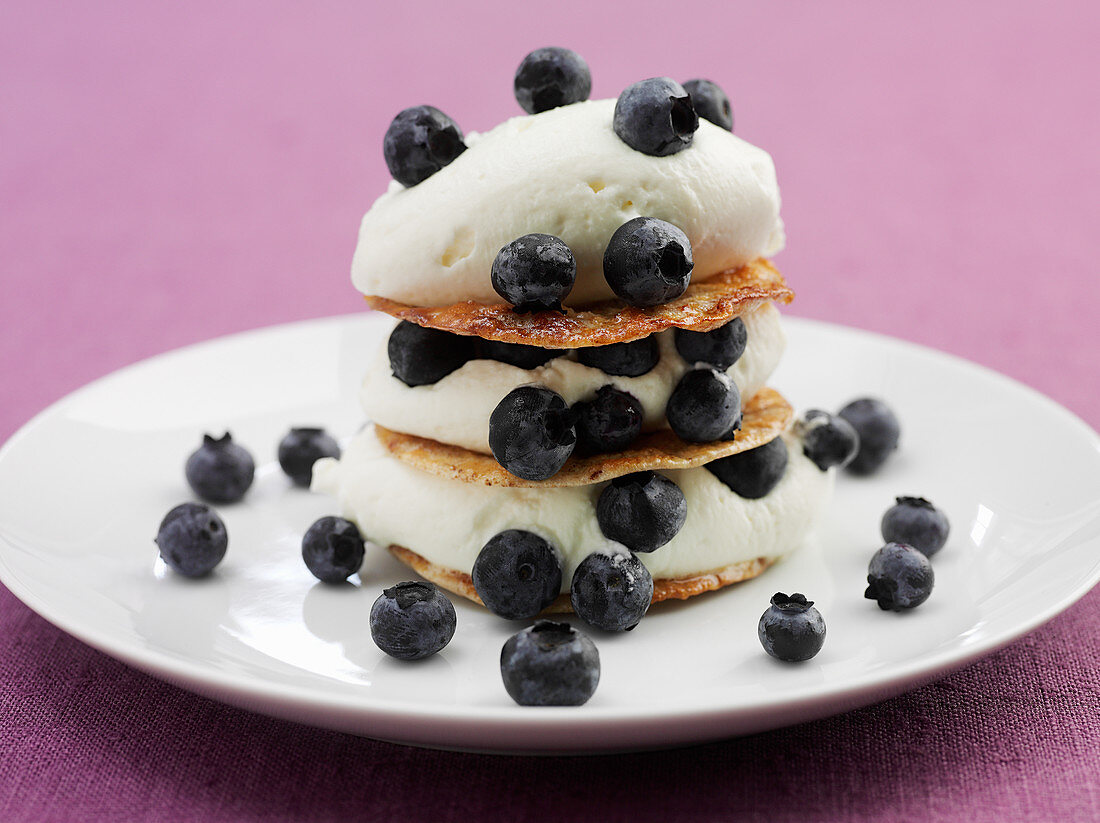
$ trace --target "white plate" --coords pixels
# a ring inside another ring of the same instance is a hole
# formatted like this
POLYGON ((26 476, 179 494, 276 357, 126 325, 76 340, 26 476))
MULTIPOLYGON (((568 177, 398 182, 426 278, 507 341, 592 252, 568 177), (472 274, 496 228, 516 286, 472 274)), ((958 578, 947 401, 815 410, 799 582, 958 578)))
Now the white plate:
POLYGON ((754 581, 681 604, 660 604, 631 634, 595 636, 604 670, 596 696, 583 708, 530 709, 514 706, 503 690, 498 667, 500 646, 516 626, 460 601, 456 638, 439 656, 413 665, 391 660, 375 648, 368 633, 368 609, 382 587, 412 574, 382 551, 371 552, 357 584, 333 589, 314 582, 300 560, 299 535, 316 518, 332 511, 328 499, 290 487, 274 460, 275 445, 290 425, 319 424, 346 438, 363 422, 355 399, 360 377, 388 321, 360 315, 298 324, 217 340, 145 361, 100 380, 52 406, 13 437, 0 452, 0 578, 22 601, 57 626, 110 655, 196 692, 263 713, 378 738, 432 746, 539 752, 667 746, 759 731, 844 711, 911 689, 994 649, 1047 620, 1082 596, 1100 577, 1100 440, 1084 423, 1032 390, 967 362, 895 340, 814 322, 787 320, 791 346, 774 383, 799 407, 836 408, 850 398, 870 393, 890 400, 903 422, 903 450, 873 479, 838 478, 837 493, 816 541, 754 581), (231 536, 228 556, 211 579, 189 581, 165 572, 151 539, 169 507, 189 498, 181 467, 203 432, 228 429, 254 453, 258 480, 244 503, 220 508, 231 536), (884 613, 863 597, 867 561, 881 543, 877 525, 883 511, 901 494, 924 494, 948 513, 953 527, 948 546, 935 558, 936 588, 928 603, 909 614, 884 613), (763 654, 756 637, 756 622, 774 591, 802 591, 816 601, 828 624, 828 640, 820 655, 804 665, 782 665, 763 654))

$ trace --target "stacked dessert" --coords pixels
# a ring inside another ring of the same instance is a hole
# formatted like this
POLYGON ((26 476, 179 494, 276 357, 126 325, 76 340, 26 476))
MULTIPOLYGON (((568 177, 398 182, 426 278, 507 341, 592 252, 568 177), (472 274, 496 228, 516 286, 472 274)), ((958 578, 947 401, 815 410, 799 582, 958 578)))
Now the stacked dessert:
POLYGON ((352 278, 371 306, 398 319, 362 384, 362 404, 372 423, 354 438, 340 458, 315 465, 313 487, 334 495, 365 535, 435 583, 513 619, 570 609, 605 630, 633 628, 652 601, 691 596, 754 576, 802 543, 829 493, 834 458, 827 417, 792 427, 792 410, 782 396, 766 386, 786 343, 776 305, 794 296, 768 258, 784 245, 775 172, 770 155, 733 135, 728 98, 709 81, 643 80, 614 100, 588 101, 589 69, 573 51, 546 48, 528 55, 516 75, 516 97, 529 114, 465 138, 451 118, 426 105, 401 112, 388 131, 383 151, 395 180, 362 219, 352 278))

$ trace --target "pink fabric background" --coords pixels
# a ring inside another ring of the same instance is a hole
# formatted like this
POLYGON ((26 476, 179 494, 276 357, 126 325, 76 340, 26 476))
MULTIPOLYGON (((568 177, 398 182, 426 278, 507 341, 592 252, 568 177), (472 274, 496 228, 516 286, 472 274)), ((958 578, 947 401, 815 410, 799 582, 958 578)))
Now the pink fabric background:
MULTIPOLYGON (((63 3, 8 0, 0 9, 0 440, 61 395, 115 368, 169 348, 256 326, 363 309, 347 277, 359 216, 388 182, 380 142, 391 116, 406 105, 432 102, 475 131, 521 112, 510 94, 513 68, 530 48, 555 43, 576 48, 592 65, 595 96, 612 96, 646 75, 708 76, 724 86, 734 102, 738 133, 772 152, 779 171, 790 244, 778 262, 799 295, 790 312, 879 331, 959 354, 1024 381, 1100 426, 1100 276, 1100 103, 1096 80, 1100 17, 1095 3, 648 2, 460 3, 63 3)), ((305 770, 319 757, 339 758, 357 786, 454 774, 484 789, 482 805, 440 793, 427 805, 440 821, 491 812, 494 793, 544 774, 537 761, 501 761, 417 752, 308 730, 217 706, 138 675, 64 637, 0 591, 0 818, 79 819, 110 811, 116 818, 239 819, 284 811, 324 819, 339 786, 310 771, 310 794, 276 803, 297 777, 264 760, 274 746, 305 770), (159 734, 208 735, 227 727, 250 737, 257 760, 237 777, 187 767, 196 750, 159 734), (82 723, 108 725, 119 715, 129 718, 124 731, 88 734, 82 723), (68 717, 74 671, 83 677, 79 717, 68 717), (356 777, 351 763, 362 757, 377 761, 356 777)), ((833 763, 810 811, 838 819, 950 819, 984 809, 1038 819, 1053 811, 1100 818, 1100 729, 1066 718, 1100 711, 1097 669, 1075 684, 1049 682, 1060 653, 1100 634, 1100 598, 1096 591, 1066 615, 1005 652, 916 695, 825 724, 678 755, 676 775, 724 780, 723 768, 748 770, 770 746, 840 746, 840 753, 862 751, 899 723, 949 724, 921 741, 933 757, 912 767, 963 768, 981 792, 951 776, 934 789, 888 769, 882 785, 833 763), (975 722, 968 710, 981 696, 1024 683, 1023 701, 975 722), (1035 723, 1050 743, 1072 728, 1075 757, 1056 763, 1035 723), (1002 754, 966 756, 990 733, 1014 742, 1002 754)), ((728 799, 711 812, 799 810, 800 786, 788 782, 728 799)), ((632 774, 602 766, 595 773, 620 782, 632 774)), ((811 768, 798 752, 775 767, 811 768)), ((391 811, 367 793, 359 810, 391 811)), ((639 788, 649 761, 633 758, 639 788)), ((534 799, 517 819, 538 818, 534 799)), ((700 795, 685 808, 707 812, 700 795)))

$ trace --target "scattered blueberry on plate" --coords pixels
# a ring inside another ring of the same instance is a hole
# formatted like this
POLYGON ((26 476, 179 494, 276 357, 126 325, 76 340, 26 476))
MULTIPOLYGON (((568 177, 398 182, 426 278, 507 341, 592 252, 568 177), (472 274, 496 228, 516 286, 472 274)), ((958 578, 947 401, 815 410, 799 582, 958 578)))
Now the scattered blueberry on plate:
POLYGON ((684 82, 682 87, 689 93, 693 106, 699 117, 704 119, 728 131, 732 131, 734 123, 732 108, 729 98, 723 90, 715 83, 706 79, 695 79, 684 82))
POLYGON ((848 471, 862 476, 876 472, 897 448, 900 435, 900 425, 896 416, 890 408, 881 400, 869 397, 852 400, 837 413, 854 428, 859 437, 859 446, 856 456, 847 466, 848 471))
POLYGON ((531 480, 545 480, 557 473, 572 453, 576 443, 576 434, 571 410, 560 395, 543 386, 527 385, 514 389, 503 398, 491 414, 489 424, 489 444, 494 457, 503 468, 520 478, 531 480))
POLYGON ((925 555, 913 547, 897 543, 888 543, 876 552, 869 564, 865 597, 876 601, 882 610, 902 611, 917 607, 928 599, 934 586, 934 573, 931 563, 925 555))
POLYGON ((563 311, 562 302, 572 289, 576 278, 576 261, 570 248, 558 237, 547 234, 531 233, 515 239, 500 249, 491 266, 491 280, 494 290, 519 313, 542 311, 563 311))
POLYGON ((631 306, 650 307, 664 304, 682 295, 688 286, 694 264, 690 242, 683 231, 671 223, 651 217, 641 216, 627 221, 615 231, 606 247, 603 262, 605 279, 615 294, 631 306))
POLYGON ((475 590, 486 607, 496 615, 513 620, 534 617, 551 604, 560 593, 562 581, 562 562, 557 550, 546 540, 532 532, 516 529, 509 529, 494 536, 483 547, 474 563, 471 576, 475 590))
POLYGON ((335 439, 321 428, 311 427, 295 427, 280 441, 277 451, 278 462, 286 475, 298 486, 309 488, 312 477, 312 469, 315 462, 323 457, 339 458, 341 453, 340 447, 335 439))
POLYGON ((648 609, 653 597, 654 585, 650 572, 632 552, 619 552, 610 553, 595 552, 587 556, 578 566, 571 581, 570 596, 574 612, 588 624, 608 632, 629 631, 636 627, 648 609))
POLYGON ((608 375, 634 377, 649 373, 657 364, 661 357, 659 342, 654 336, 650 336, 629 342, 616 343, 600 346, 590 346, 576 349, 578 362, 586 366, 599 369, 608 375))
POLYGON ((938 552, 946 543, 949 532, 949 523, 946 515, 927 500, 921 497, 897 497, 895 505, 886 511, 881 522, 881 531, 883 539, 889 543, 903 543, 916 549, 928 557, 938 552))
POLYGON ((432 583, 412 581, 399 583, 384 590, 374 603, 370 613, 370 629, 373 640, 380 649, 392 657, 407 660, 421 659, 437 653, 449 643, 455 632, 457 619, 455 610, 449 599, 432 583))
POLYGON ((325 516, 314 522, 306 531, 301 542, 301 550, 304 563, 312 574, 321 582, 333 584, 341 583, 361 568, 365 554, 364 540, 356 524, 346 519, 334 516, 325 516))
POLYGON ((825 642, 826 628, 824 619, 811 601, 799 593, 788 595, 779 591, 771 599, 771 606, 761 617, 758 626, 758 637, 765 651, 770 655, 784 662, 798 662, 810 659, 819 652, 825 642))
POLYGON ((743 354, 747 345, 747 330, 742 319, 738 317, 715 329, 707 332, 699 332, 676 328, 674 332, 675 345, 682 358, 691 365, 703 363, 722 371, 728 370, 743 354))
POLYGON ((787 444, 782 437, 777 437, 764 445, 706 463, 704 467, 737 495, 746 499, 757 499, 765 497, 778 484, 785 474, 789 459, 789 454, 787 444))
POLYGON ((475 356, 475 347, 472 338, 440 330, 423 327, 408 321, 400 321, 388 338, 387 352, 392 371, 395 377, 410 386, 431 385, 459 368, 475 356))
POLYGON ((600 662, 597 648, 591 639, 568 624, 543 620, 507 639, 502 649, 500 665, 504 687, 516 703, 526 706, 575 706, 585 704, 594 693, 600 678, 600 662))
POLYGON ((666 417, 673 432, 687 442, 708 442, 733 439, 736 431, 741 427, 742 415, 740 390, 726 373, 709 367, 692 369, 684 374, 671 394, 666 406, 666 417))
POLYGON ((228 535, 223 520, 207 505, 196 503, 183 503, 169 511, 160 524, 155 541, 161 557, 172 570, 187 577, 200 577, 206 575, 218 565, 225 555, 228 543, 228 535))
POLYGON ((620 94, 614 110, 613 127, 617 136, 632 149, 651 156, 666 156, 679 152, 691 145, 699 120, 690 95, 680 84, 668 77, 657 77, 637 82, 627 88, 620 94))
POLYGON ((805 412, 796 424, 796 430, 802 437, 804 454, 822 471, 847 465, 855 456, 859 447, 859 438, 854 428, 843 418, 818 409, 812 409, 805 412))
POLYGON ((233 441, 230 433, 226 432, 221 438, 215 438, 208 434, 204 435, 203 444, 189 456, 185 468, 185 476, 192 490, 201 498, 211 503, 220 504, 237 502, 242 498, 253 482, 255 470, 253 458, 247 450, 233 441))
POLYGON ((556 47, 545 47, 531 52, 522 61, 516 71, 514 81, 514 91, 517 102, 528 114, 535 114, 562 106, 587 100, 591 91, 591 75, 588 65, 581 56, 572 50, 556 47))
POLYGON ((383 152, 386 164, 393 178, 406 187, 412 187, 422 182, 456 159, 466 148, 461 130, 455 121, 435 107, 423 105, 405 109, 396 116, 388 128, 383 141, 383 152))
POLYGON ((594 454, 618 452, 627 448, 641 433, 644 415, 640 401, 629 393, 606 384, 598 389, 594 398, 573 404, 577 437, 577 452, 583 454, 594 454))
POLYGON ((680 530, 686 521, 688 511, 685 497, 679 486, 664 476, 651 471, 643 471, 615 478, 602 491, 597 501, 596 514, 601 531, 608 539, 621 544, 634 552, 650 553, 668 543, 680 530))

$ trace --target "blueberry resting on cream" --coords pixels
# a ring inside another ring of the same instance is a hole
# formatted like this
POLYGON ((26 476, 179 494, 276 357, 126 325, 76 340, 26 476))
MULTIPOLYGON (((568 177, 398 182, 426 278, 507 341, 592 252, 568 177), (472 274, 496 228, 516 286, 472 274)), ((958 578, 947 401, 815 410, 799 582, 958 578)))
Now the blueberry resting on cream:
POLYGON ((336 440, 321 428, 311 427, 294 427, 279 443, 277 455, 280 466, 286 475, 298 486, 309 487, 312 477, 312 466, 317 460, 325 457, 339 458, 341 451, 336 440))
POLYGON ((591 89, 591 75, 588 65, 580 55, 569 49, 554 47, 535 49, 523 59, 516 71, 514 79, 514 91, 517 102, 529 114, 535 114, 588 99, 591 89))
POLYGON ((807 660, 815 656, 823 646, 826 634, 826 625, 820 613, 814 606, 814 601, 810 601, 802 594, 796 593, 789 596, 780 592, 772 596, 770 608, 762 615, 758 625, 758 636, 765 651, 774 658, 786 662, 798 662, 807 660))
POLYGON ((335 584, 344 582, 349 577, 359 571, 365 555, 365 544, 357 526, 349 520, 333 516, 326 516, 315 521, 304 534, 301 544, 301 550, 304 563, 314 577, 325 583, 335 584))
POLYGON ((512 528, 497 534, 486 543, 475 561, 471 576, 476 592, 488 609, 499 616, 509 619, 527 619, 540 613, 556 599, 561 589, 562 579, 562 566, 559 554, 550 543, 532 532, 512 528))
POLYGON ((543 386, 528 385, 513 390, 500 401, 489 420, 489 444, 493 454, 502 467, 516 476, 529 480, 544 480, 556 474, 568 459, 576 444, 576 435, 571 411, 561 396, 543 386))
POLYGON ((593 552, 579 564, 573 575, 570 588, 570 599, 574 612, 589 625, 610 632, 629 631, 636 627, 650 606, 654 589, 652 575, 633 553, 625 551, 593 552))
POLYGON ((862 398, 851 401, 837 413, 855 429, 859 437, 859 448, 855 458, 846 466, 847 470, 855 474, 866 475, 875 472, 897 448, 900 434, 900 426, 897 418, 891 409, 882 401, 875 398, 862 398))
POLYGON ((576 403, 573 407, 577 437, 576 453, 583 454, 613 453, 624 450, 641 434, 644 414, 641 404, 633 395, 617 389, 610 385, 604 385, 591 400, 576 403))
POLYGON ((908 545, 896 543, 888 543, 876 552, 869 563, 865 598, 875 600, 882 610, 903 611, 917 607, 927 600, 933 588, 935 575, 931 563, 923 553, 908 545))
POLYGON ((558 238, 550 234, 526 234, 502 247, 492 264, 491 275, 493 287, 518 312, 553 310, 563 312, 562 302, 572 289, 576 274, 576 263, 570 248, 558 238))
POLYGON ((674 330, 676 349, 688 364, 704 363, 722 371, 729 369, 743 354, 747 346, 748 336, 744 322, 739 316, 721 326, 708 332, 698 332, 681 329, 674 330))
POLYGON ((656 336, 651 336, 630 342, 580 348, 577 352, 577 359, 581 364, 598 369, 608 375, 634 377, 643 375, 651 371, 657 364, 661 357, 661 351, 656 336))
POLYGON ((710 442, 723 439, 733 439, 736 431, 740 427, 742 415, 740 394, 738 388, 725 373, 712 368, 699 368, 688 372, 681 378, 669 399, 666 409, 666 416, 673 431, 682 439, 689 442, 710 442))
POLYGON ((687 518, 688 508, 684 493, 675 483, 664 476, 651 471, 644 471, 615 478, 601 493, 596 504, 596 517, 603 535, 635 552, 649 553, 667 544, 682 528, 687 518))
POLYGON ((919 497, 897 497, 895 505, 886 511, 881 522, 881 531, 883 539, 889 543, 902 543, 912 547, 929 557, 941 550, 948 539, 949 523, 946 515, 926 499, 919 497))
POLYGON ((224 523, 215 511, 203 504, 185 502, 169 511, 160 524, 155 541, 161 557, 172 570, 187 577, 201 577, 212 571, 225 556, 228 543, 228 536, 224 523))
POLYGON ((823 471, 833 467, 844 467, 853 459, 859 448, 859 438, 854 428, 843 418, 818 409, 812 409, 805 412, 795 424, 796 429, 802 438, 804 453, 823 471))
POLYGON ((565 354, 565 350, 559 349, 547 349, 529 345, 478 339, 476 343, 476 359, 486 359, 508 364, 523 369, 530 370, 546 364, 549 361, 565 354))
POLYGON ((528 706, 577 706, 586 703, 594 693, 600 678, 600 661, 598 651, 592 640, 566 623, 559 623, 543 620, 513 636, 503 645, 500 661, 501 674, 506 691, 517 704, 528 706))
POLYGON ((786 471, 789 460, 788 448, 783 438, 779 437, 762 446, 706 463, 705 468, 739 496, 748 499, 757 499, 765 497, 782 479, 786 471))
POLYGON ((475 353, 473 339, 443 331, 423 327, 407 321, 401 321, 392 331, 388 340, 387 352, 393 376, 409 386, 434 384, 466 363, 475 353))
POLYGON ((732 131, 734 122, 732 108, 728 96, 718 85, 707 79, 694 79, 686 81, 683 85, 684 89, 689 93, 693 105, 698 116, 728 131, 732 131))
POLYGON ((432 106, 422 105, 403 110, 392 121, 386 133, 383 144, 383 153, 388 169, 395 180, 406 187, 416 186, 449 164, 466 150, 461 130, 451 118, 432 106))
POLYGON ((456 629, 457 617, 452 602, 432 583, 411 581, 399 583, 384 590, 372 606, 369 619, 371 635, 376 645, 389 656, 404 660, 417 660, 436 654, 449 643, 456 629))
POLYGON ((231 503, 239 501, 245 494, 253 482, 255 470, 253 458, 246 449, 234 442, 230 433, 226 431, 220 439, 205 433, 201 447, 190 455, 185 466, 185 476, 193 491, 201 498, 212 503, 231 503))
POLYGON ((619 297, 632 306, 651 307, 667 303, 683 294, 689 283, 693 266, 691 244, 684 232, 672 224, 652 217, 637 217, 621 225, 611 237, 604 254, 604 274, 608 284, 619 297))
POLYGON ((614 131, 622 141, 640 153, 655 156, 665 156, 677 153, 690 146, 699 124, 699 118, 693 106, 691 97, 682 85, 667 77, 656 77, 634 83, 621 93, 616 104, 613 121, 614 131))

